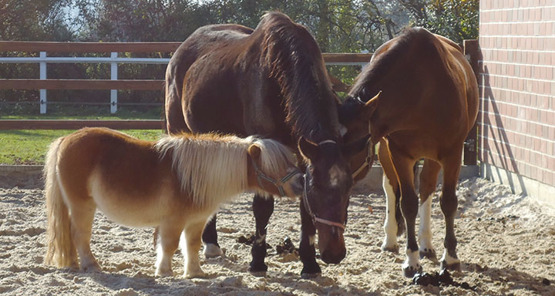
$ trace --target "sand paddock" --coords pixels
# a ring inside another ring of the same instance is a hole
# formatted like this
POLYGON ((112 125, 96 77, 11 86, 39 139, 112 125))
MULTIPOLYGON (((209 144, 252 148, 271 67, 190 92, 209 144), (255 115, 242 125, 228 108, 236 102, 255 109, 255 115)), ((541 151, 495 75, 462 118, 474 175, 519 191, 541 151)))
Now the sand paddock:
MULTIPOLYGON (((154 278, 155 251, 152 242, 152 229, 134 229, 116 225, 97 213, 93 230, 92 249, 104 271, 100 273, 86 273, 74 270, 62 270, 43 265, 46 221, 42 182, 35 180, 1 177, 0 185, 0 294, 15 295, 248 295, 540 295, 555 295, 555 216, 551 209, 539 205, 529 199, 514 195, 506 188, 478 178, 463 180, 458 188, 459 208, 456 224, 459 257, 462 262, 462 272, 452 274, 458 285, 426 286, 415 285, 402 276, 401 264, 404 259, 403 250, 399 254, 385 253, 380 250, 383 234, 382 226, 385 207, 384 194, 379 192, 352 195, 349 211, 349 221, 345 235, 348 253, 342 264, 329 266, 320 261, 323 271, 321 277, 303 280, 299 276, 302 266, 296 253, 278 254, 275 248, 288 236, 298 247, 300 232, 300 217, 298 211, 298 200, 278 199, 268 230, 269 255, 266 260, 270 271, 263 277, 249 274, 247 270, 250 259, 250 246, 237 241, 242 236, 249 236, 254 229, 254 219, 250 207, 252 196, 246 194, 233 203, 224 205, 220 214, 218 227, 220 242, 226 253, 224 257, 206 260, 201 255, 203 268, 210 276, 205 279, 183 280, 183 260, 179 251, 173 260, 174 277, 154 278)), ((432 216, 435 246, 439 257, 443 251, 444 221, 435 194, 432 216)), ((428 260, 422 260, 424 272, 437 273, 439 266, 428 260)), ((404 249, 404 238, 400 238, 400 245, 404 249)))

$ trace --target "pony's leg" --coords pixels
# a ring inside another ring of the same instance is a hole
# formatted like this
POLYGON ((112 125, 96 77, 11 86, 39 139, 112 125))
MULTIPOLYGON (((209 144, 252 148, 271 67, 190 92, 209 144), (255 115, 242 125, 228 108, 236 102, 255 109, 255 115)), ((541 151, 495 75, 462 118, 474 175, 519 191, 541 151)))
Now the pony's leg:
POLYGON ((442 162, 444 172, 442 195, 440 199, 441 208, 444 215, 446 227, 446 231, 444 243, 445 250, 441 260, 441 269, 460 270, 460 261, 457 256, 456 250, 457 242, 454 230, 454 221, 458 203, 456 194, 456 190, 461 164, 462 147, 460 150, 454 149, 454 151, 446 160, 442 162))
POLYGON ((184 265, 185 269, 184 276, 187 278, 192 278, 205 277, 206 275, 200 266, 199 252, 201 245, 201 238, 202 234, 206 221, 201 221, 188 224, 185 228, 185 240, 181 239, 181 249, 184 259, 184 265))
POLYGON ((81 270, 88 272, 100 271, 101 269, 90 249, 90 241, 92 233, 92 228, 96 206, 91 198, 89 201, 75 203, 73 200, 69 206, 71 215, 71 231, 75 246, 77 250, 80 260, 81 270))
POLYGON ((386 216, 383 229, 384 229, 385 236, 381 248, 382 250, 397 253, 399 249, 399 246, 397 242, 397 237, 399 234, 399 222, 404 223, 404 221, 400 221, 396 218, 403 218, 396 215, 398 205, 399 193, 399 187, 396 174, 394 170, 388 147, 387 142, 381 140, 378 152, 380 163, 382 164, 383 172, 382 184, 386 197, 386 216))
POLYGON ((206 225, 202 234, 202 241, 204 245, 204 250, 203 252, 206 258, 212 258, 222 256, 223 252, 220 247, 218 243, 218 239, 216 227, 216 219, 217 221, 216 215, 218 214, 214 214, 206 225))
POLYGON ((173 255, 179 246, 180 236, 183 229, 183 224, 175 223, 164 223, 158 227, 158 238, 156 267, 155 276, 159 276, 164 277, 173 275, 171 264, 173 255))
POLYGON ((405 277, 412 277, 422 269, 420 264, 419 251, 415 233, 415 222, 418 211, 418 198, 414 186, 414 172, 413 167, 416 161, 403 151, 403 147, 398 147, 389 143, 393 163, 395 166, 399 180, 401 191, 401 209, 405 220, 406 228, 406 238, 407 242, 406 247, 406 259, 403 265, 403 269, 405 277))
POLYGON ((255 218, 256 228, 255 236, 251 252, 252 256, 252 260, 249 268, 249 272, 266 272, 268 268, 264 261, 267 254, 266 241, 267 226, 270 218, 274 210, 274 198, 270 195, 266 196, 255 194, 252 205, 255 218))
POLYGON ((321 269, 316 260, 315 244, 316 230, 315 226, 310 216, 305 207, 304 200, 305 199, 301 199, 300 205, 301 219, 301 239, 299 248, 299 252, 300 258, 303 264, 303 268, 301 272, 301 278, 310 278, 315 277, 321 274, 321 269))
POLYGON ((426 159, 424 163, 422 171, 420 175, 420 205, 419 209, 420 225, 419 232, 420 258, 428 258, 435 262, 437 262, 436 252, 432 244, 431 217, 432 195, 436 188, 438 175, 441 168, 440 164, 432 160, 426 159))

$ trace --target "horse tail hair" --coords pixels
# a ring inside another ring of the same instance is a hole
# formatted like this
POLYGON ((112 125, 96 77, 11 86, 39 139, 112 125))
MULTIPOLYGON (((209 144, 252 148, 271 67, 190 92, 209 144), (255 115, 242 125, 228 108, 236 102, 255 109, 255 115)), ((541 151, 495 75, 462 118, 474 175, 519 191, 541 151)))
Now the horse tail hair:
POLYGON ((58 150, 64 138, 59 138, 51 144, 46 157, 44 171, 46 204, 47 224, 46 237, 47 235, 47 251, 44 260, 44 264, 60 267, 77 267, 77 256, 76 251, 71 234, 70 217, 68 208, 64 201, 62 190, 58 176, 57 166, 58 158, 58 150))

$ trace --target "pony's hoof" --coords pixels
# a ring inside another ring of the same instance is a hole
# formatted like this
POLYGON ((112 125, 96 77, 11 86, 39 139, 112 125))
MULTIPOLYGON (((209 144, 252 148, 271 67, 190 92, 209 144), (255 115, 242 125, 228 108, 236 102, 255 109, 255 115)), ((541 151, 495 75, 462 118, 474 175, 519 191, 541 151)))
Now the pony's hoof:
POLYGON ((206 258, 212 258, 219 257, 224 255, 224 253, 220 247, 214 244, 205 244, 204 247, 204 251, 203 251, 206 258))
POLYGON ((461 265, 460 261, 458 262, 454 262, 450 264, 448 264, 444 259, 441 263, 440 268, 440 270, 446 270, 457 271, 461 271, 461 265))
POLYGON ((385 252, 389 252, 397 254, 398 253, 399 253, 399 244, 391 245, 392 246, 384 244, 381 246, 381 250, 385 252))
POLYGON ((82 268, 81 268, 83 272, 90 273, 97 272, 101 272, 101 269, 98 263, 96 262, 93 263, 85 266, 82 266, 82 268))
POLYGON ((421 259, 423 258, 427 258, 432 261, 436 263, 438 262, 437 256, 435 250, 430 248, 427 248, 420 250, 419 253, 421 259))
POLYGON ((165 271, 157 270, 155 273, 155 277, 172 277, 173 275, 173 271, 169 270, 163 270, 165 271))
POLYGON ((198 270, 200 271, 188 272, 185 274, 185 278, 189 279, 196 278, 206 278, 208 275, 204 272, 202 270, 198 270))
POLYGON ((413 278, 415 274, 420 273, 422 273, 422 266, 420 265, 415 266, 417 267, 411 266, 403 266, 403 272, 405 277, 409 278, 413 278))

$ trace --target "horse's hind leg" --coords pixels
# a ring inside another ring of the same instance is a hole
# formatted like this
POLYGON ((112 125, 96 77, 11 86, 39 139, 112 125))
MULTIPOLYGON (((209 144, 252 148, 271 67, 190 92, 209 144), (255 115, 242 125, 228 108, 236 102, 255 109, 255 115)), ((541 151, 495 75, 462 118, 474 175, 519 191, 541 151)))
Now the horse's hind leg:
POLYGON ((89 199, 88 201, 81 201, 77 202, 72 200, 69 205, 71 216, 71 231, 75 246, 77 250, 80 260, 81 269, 88 272, 93 271, 100 271, 100 267, 90 249, 90 243, 94 218, 96 207, 93 200, 89 199))
POLYGON ((454 230, 454 221, 458 203, 456 194, 456 190, 461 164, 461 150, 455 149, 454 151, 443 163, 442 161, 444 173, 442 195, 440 199, 441 208, 444 215, 446 227, 446 233, 444 243, 445 250, 442 258, 440 259, 441 263, 441 269, 460 270, 460 261, 457 256, 456 251, 457 242, 454 230))
MULTIPOLYGON (((179 223, 166 222, 158 227, 157 252, 156 269, 155 276, 172 276, 173 274, 171 264, 172 258, 175 252, 179 246, 180 236, 183 229, 183 224, 179 223)), ((199 235, 199 242, 200 240, 200 233, 199 235)))
POLYGON ((270 218, 274 210, 274 199, 272 195, 266 196, 255 194, 252 207, 255 218, 256 228, 255 236, 251 252, 252 256, 252 260, 249 268, 249 272, 266 272, 268 268, 264 261, 267 254, 266 241, 267 226, 270 218))
POLYGON ((422 171, 420 175, 420 204, 419 211, 420 223, 419 234, 420 258, 428 258, 435 262, 437 262, 436 252, 432 244, 431 217, 432 195, 436 188, 438 175, 441 168, 440 164, 432 160, 426 159, 424 163, 422 171))

